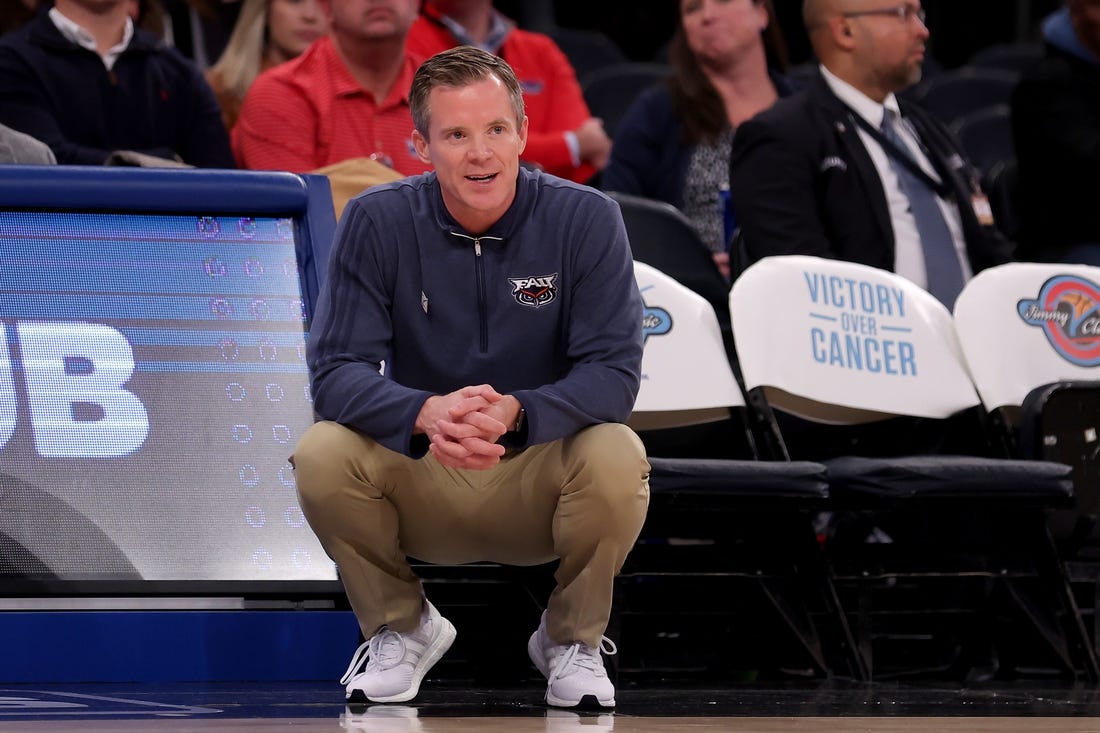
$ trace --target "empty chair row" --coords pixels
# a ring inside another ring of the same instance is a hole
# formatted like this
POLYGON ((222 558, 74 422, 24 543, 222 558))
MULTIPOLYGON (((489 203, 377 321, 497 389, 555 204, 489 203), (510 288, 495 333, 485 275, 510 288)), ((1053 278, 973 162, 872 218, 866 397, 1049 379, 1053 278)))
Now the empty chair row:
MULTIPOLYGON (((1085 267, 1053 271, 1038 265, 1013 265, 982 272, 960 298, 955 316, 982 324, 964 327, 922 289, 886 271, 809 257, 774 257, 755 264, 737 280, 728 298, 740 373, 731 375, 716 317, 708 303, 663 274, 639 262, 635 266, 646 307, 646 340, 642 389, 634 417, 639 427, 654 427, 662 417, 676 426, 724 408, 745 417, 762 460, 752 474, 751 461, 655 460, 652 487, 655 500, 664 492, 730 496, 737 507, 767 507, 770 518, 785 504, 787 521, 809 532, 809 514, 826 507, 837 521, 824 539, 824 558, 817 565, 804 554, 795 565, 803 571, 785 577, 773 567, 757 567, 758 584, 813 590, 808 595, 770 595, 815 664, 864 676, 882 673, 886 646, 901 639, 938 638, 942 644, 930 665, 957 664, 969 675, 978 667, 1005 676, 1035 663, 1069 675, 1097 679, 1096 659, 1046 520, 1073 503, 1071 466, 1021 458, 1022 454, 988 417, 1018 405, 1033 388, 1057 375, 1089 376, 1088 364, 1067 372, 1060 360, 1092 347, 1086 333, 1100 297, 1093 297, 1100 274, 1085 267), (782 415, 793 415, 828 430, 861 424, 873 432, 896 420, 911 420, 910 441, 883 455, 839 455, 817 462, 787 461, 782 415), (977 454, 944 454, 918 442, 960 415, 968 415, 967 430, 986 435, 977 454), (1004 370, 1009 345, 1030 357, 1046 349, 1046 364, 1004 370), (987 376, 978 353, 998 365, 1010 388, 974 384, 987 376), (958 611, 960 586, 976 589, 969 616, 958 611), (918 625, 938 619, 946 625, 917 633, 899 619, 918 625), (989 335, 984 339, 962 337, 972 327, 989 335), (811 608, 836 610, 814 616, 811 608)), ((634 566, 626 571, 627 579, 646 574, 634 566)))

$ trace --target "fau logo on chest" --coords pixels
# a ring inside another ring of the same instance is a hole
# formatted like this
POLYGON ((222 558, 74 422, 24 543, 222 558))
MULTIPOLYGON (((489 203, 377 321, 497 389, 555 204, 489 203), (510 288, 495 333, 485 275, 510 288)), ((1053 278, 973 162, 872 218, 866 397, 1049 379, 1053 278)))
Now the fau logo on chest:
POLYGON ((551 302, 556 298, 558 273, 548 275, 520 277, 518 278, 508 278, 513 287, 512 293, 517 302, 526 306, 538 308, 551 302))

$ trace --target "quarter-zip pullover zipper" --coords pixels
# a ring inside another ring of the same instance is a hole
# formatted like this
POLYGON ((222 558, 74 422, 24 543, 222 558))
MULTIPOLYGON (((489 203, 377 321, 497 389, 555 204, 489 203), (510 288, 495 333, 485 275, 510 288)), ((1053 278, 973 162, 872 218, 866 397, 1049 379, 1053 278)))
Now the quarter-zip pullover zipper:
POLYGON ((475 237, 451 231, 451 235, 471 240, 474 246, 475 262, 475 279, 477 291, 479 325, 480 331, 480 341, 479 345, 481 353, 487 353, 489 347, 487 295, 486 291, 481 242, 484 239, 498 241, 504 241, 499 237, 475 237))

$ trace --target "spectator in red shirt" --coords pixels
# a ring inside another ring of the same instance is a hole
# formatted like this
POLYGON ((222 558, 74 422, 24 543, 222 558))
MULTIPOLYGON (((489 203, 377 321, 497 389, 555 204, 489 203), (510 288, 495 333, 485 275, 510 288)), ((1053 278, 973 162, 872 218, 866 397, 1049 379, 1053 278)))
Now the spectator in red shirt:
POLYGON ((503 58, 514 70, 521 84, 529 123, 529 136, 522 160, 536 165, 550 173, 584 183, 607 165, 612 144, 604 130, 601 121, 591 116, 572 67, 565 55, 548 36, 518 29, 513 22, 494 9, 491 0, 425 0, 421 15, 410 31, 407 42, 408 51, 425 58, 457 45, 473 45, 503 58))
POLYGON ((413 128, 407 96, 420 59, 405 48, 406 35, 417 16, 419 0, 320 0, 330 28, 329 35, 316 40, 301 56, 258 75, 247 93, 232 135, 233 152, 241 168, 306 172, 353 158, 370 157, 407 176, 425 172, 431 167, 418 158, 410 140, 413 128))

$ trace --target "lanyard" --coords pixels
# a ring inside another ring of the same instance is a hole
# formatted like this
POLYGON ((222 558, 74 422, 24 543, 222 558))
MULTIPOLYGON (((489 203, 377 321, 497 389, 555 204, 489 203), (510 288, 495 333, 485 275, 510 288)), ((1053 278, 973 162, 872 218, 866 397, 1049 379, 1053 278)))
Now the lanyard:
POLYGON ((879 143, 883 150, 890 158, 903 165, 923 182, 941 198, 950 199, 951 189, 945 182, 938 181, 930 176, 914 159, 911 153, 901 148, 894 142, 885 136, 882 131, 872 125, 863 117, 849 108, 849 118, 879 143))

